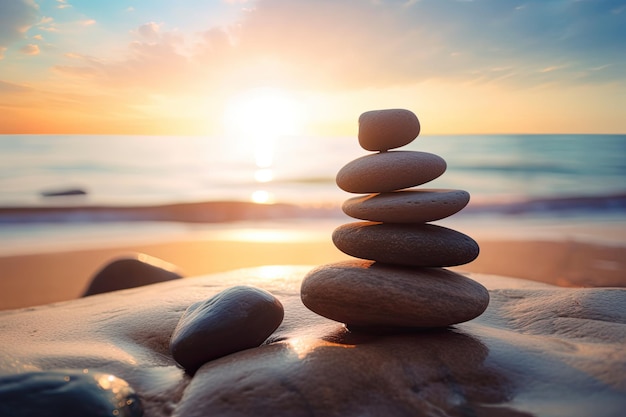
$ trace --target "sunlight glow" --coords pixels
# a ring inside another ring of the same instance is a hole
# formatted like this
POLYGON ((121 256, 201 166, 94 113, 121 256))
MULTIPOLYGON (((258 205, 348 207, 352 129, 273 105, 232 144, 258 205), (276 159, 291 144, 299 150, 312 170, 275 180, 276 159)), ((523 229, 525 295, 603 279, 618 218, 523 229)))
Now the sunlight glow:
POLYGON ((270 204, 274 202, 274 198, 272 194, 266 191, 262 190, 258 190, 254 192, 253 192, 251 196, 251 201, 258 204, 270 204))
POLYGON ((317 349, 322 348, 355 348, 355 345, 344 344, 340 344, 314 338, 298 337, 300 338, 296 338, 290 339, 288 343, 290 348, 292 349, 299 359, 304 359, 308 355, 317 349))
POLYGON ((272 181, 274 177, 273 172, 271 169, 267 168, 262 168, 264 169, 260 169, 256 170, 254 176, 256 181, 260 183, 264 183, 272 181))
MULTIPOLYGON (((261 183, 267 183, 274 180, 274 172, 272 168, 275 162, 275 148, 280 137, 297 134, 300 132, 304 114, 300 102, 285 91, 276 88, 264 87, 253 89, 240 93, 227 102, 223 116, 225 132, 229 140, 233 141, 234 148, 253 152, 254 163, 258 169, 254 173, 254 181, 261 183)), ((270 204, 274 202, 274 196, 269 192, 262 190, 257 190, 249 197, 252 202, 260 204, 270 204)))
POLYGON ((286 92, 275 88, 263 87, 247 91, 232 98, 227 104, 224 114, 224 125, 228 134, 241 135, 252 138, 255 142, 260 141, 274 140, 277 136, 297 134, 300 129, 304 114, 298 101, 286 92))

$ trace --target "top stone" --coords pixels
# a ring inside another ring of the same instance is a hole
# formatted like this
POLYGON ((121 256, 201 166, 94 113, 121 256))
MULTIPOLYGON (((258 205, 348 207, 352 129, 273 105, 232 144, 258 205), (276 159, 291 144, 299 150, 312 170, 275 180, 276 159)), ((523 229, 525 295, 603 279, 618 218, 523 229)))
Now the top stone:
POLYGON ((420 124, 418 119, 414 113, 408 110, 402 109, 386 109, 364 112, 359 118, 359 125, 358 138, 360 146, 366 150, 373 151, 385 151, 407 145, 411 142, 419 135, 420 129, 420 124))

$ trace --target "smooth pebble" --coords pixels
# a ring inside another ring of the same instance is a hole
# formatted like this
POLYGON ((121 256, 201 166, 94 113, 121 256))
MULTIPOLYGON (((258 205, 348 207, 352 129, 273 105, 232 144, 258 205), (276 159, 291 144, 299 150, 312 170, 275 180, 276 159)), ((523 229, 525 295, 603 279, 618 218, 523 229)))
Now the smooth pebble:
POLYGON ((88 287, 82 295, 85 296, 138 287, 182 278, 182 275, 176 266, 157 258, 143 254, 137 254, 135 255, 121 258, 113 260, 107 264, 99 271, 94 275, 88 287))
POLYGON ((385 151, 404 146, 410 143, 419 135, 420 129, 420 124, 418 118, 413 112, 403 109, 386 109, 364 112, 359 118, 359 123, 358 138, 360 146, 366 150, 373 151, 385 151))
POLYGON ((336 183, 342 190, 353 193, 379 193, 395 191, 423 184, 435 179, 444 173, 446 169, 446 161, 438 155, 424 152, 410 151, 390 151, 363 156, 350 162, 340 169, 336 177, 336 183))
POLYGON ((424 223, 439 220, 450 216, 460 211, 468 204, 470 197, 468 192, 461 190, 437 189, 419 189, 421 190, 400 191, 362 196, 350 198, 343 203, 342 208, 345 214, 354 218, 378 222, 403 223, 424 223))
POLYGON ((479 255, 479 246, 472 238, 458 231, 432 224, 407 224, 364 222, 354 222, 342 225, 335 229, 332 235, 333 242, 337 248, 348 255, 363 259, 372 260, 397 265, 433 267, 442 267, 462 265, 471 262, 479 255))
POLYGON ((210 299, 193 304, 184 313, 171 336, 170 349, 173 358, 186 370, 192 373, 205 363, 217 358, 239 351, 261 345, 281 324, 284 314, 283 306, 271 293, 255 287, 243 286, 235 286, 221 292, 210 299))
POLYGON ((28 372, 0 377, 0 416, 15 417, 39 417, 52 416, 75 417, 142 417, 143 409, 136 393, 126 381, 113 375, 84 369, 60 369, 54 370, 28 372))
POLYGON ((362 326, 442 327, 471 320, 484 312, 489 302, 489 293, 482 285, 464 276, 442 268, 425 268, 405 267, 381 264, 373 261, 349 260, 315 268, 306 275, 301 286, 301 298, 304 305, 317 314, 349 325, 362 326))

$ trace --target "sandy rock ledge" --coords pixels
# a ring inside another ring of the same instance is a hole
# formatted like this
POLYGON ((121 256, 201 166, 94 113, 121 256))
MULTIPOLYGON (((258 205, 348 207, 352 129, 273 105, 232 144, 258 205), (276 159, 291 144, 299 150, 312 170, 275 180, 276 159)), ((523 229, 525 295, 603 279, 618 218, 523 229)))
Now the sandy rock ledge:
POLYGON ((301 304, 299 290, 302 279, 312 266, 268 266, 167 282, 50 305, 0 312, 0 375, 64 368, 85 369, 113 374, 127 381, 137 393, 147 416, 339 416, 366 415, 421 416, 431 415, 524 416, 618 416, 626 407, 626 290, 614 288, 568 289, 516 279, 483 275, 470 275, 490 290, 491 302, 486 312, 475 320, 444 329, 424 332, 384 333, 374 334, 348 330, 341 324, 313 314, 301 304), (183 312, 191 305, 234 285, 251 285, 272 292, 284 306, 285 320, 262 346, 241 351, 206 363, 191 377, 178 367, 169 354, 169 339, 183 312))

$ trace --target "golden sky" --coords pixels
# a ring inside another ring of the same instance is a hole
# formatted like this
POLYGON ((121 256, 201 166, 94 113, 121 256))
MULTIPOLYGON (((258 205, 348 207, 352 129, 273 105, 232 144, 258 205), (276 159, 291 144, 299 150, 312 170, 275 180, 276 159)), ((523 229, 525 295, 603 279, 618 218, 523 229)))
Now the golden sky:
POLYGON ((408 108, 419 116, 424 134, 469 133, 626 133, 626 1, 555 0, 551 1, 467 0, 259 0, 255 1, 235 0, 109 0, 0 0, 0 133, 45 133, 200 135, 222 134, 231 130, 246 132, 262 130, 288 134, 355 135, 359 113, 382 108, 408 108))

